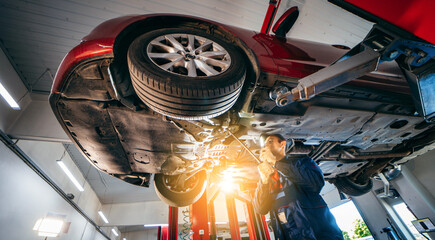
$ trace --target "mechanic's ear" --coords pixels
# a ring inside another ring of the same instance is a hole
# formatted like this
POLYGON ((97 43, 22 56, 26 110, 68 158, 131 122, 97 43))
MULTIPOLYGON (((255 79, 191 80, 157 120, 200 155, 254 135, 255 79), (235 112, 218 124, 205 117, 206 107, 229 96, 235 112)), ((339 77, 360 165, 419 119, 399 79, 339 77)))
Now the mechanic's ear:
POLYGON ((285 140, 281 141, 280 146, 282 149, 283 147, 285 152, 287 149, 287 142, 288 141, 285 140))

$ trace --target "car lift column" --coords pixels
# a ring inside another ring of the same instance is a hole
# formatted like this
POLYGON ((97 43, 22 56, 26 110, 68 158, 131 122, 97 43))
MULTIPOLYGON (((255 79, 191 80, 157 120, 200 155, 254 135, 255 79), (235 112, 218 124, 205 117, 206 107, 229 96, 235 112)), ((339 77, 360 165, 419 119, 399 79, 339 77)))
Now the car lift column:
POLYGON ((235 199, 233 194, 226 194, 225 196, 226 200, 226 204, 228 215, 229 222, 231 235, 231 239, 234 240, 239 240, 241 239, 240 235, 240 231, 238 221, 237 214, 236 210, 235 199))
POLYGON ((215 212, 214 201, 210 201, 208 204, 209 224, 210 222, 210 240, 216 240, 217 238, 216 221, 215 216, 215 212))
POLYGON ((269 232, 267 228, 267 225, 265 225, 265 221, 263 222, 264 218, 259 214, 254 211, 253 207, 251 202, 247 201, 245 203, 245 217, 247 222, 247 226, 249 235, 249 238, 255 240, 270 240, 270 237, 269 232))
POLYGON ((207 200, 207 195, 205 192, 200 199, 198 201, 191 205, 192 226, 193 236, 193 240, 208 240, 210 239, 209 234, 208 215, 207 211, 208 207, 207 200))
POLYGON ((168 234, 168 240, 177 240, 178 236, 178 207, 175 207, 169 206, 169 215, 168 234))
POLYGON ((270 237, 270 235, 266 220, 265 219, 265 215, 260 215, 261 221, 263 228, 262 227, 263 231, 263 235, 265 235, 267 240, 271 240, 270 237))
MULTIPOLYGON (((270 240, 270 236, 265 218, 265 217, 255 212, 249 197, 242 197, 233 193, 226 193, 225 197, 231 236, 231 239, 236 240, 241 240, 240 230, 238 222, 235 199, 237 198, 245 204, 245 213, 249 235, 249 239, 258 240, 270 240)), ((216 240, 217 237, 214 201, 219 192, 219 191, 210 194, 204 193, 202 197, 195 203, 191 206, 190 210, 191 214, 190 218, 192 223, 191 228, 193 232, 193 240, 216 240)))
POLYGON ((157 239, 160 240, 167 240, 168 238, 168 226, 162 226, 158 227, 158 232, 157 239))

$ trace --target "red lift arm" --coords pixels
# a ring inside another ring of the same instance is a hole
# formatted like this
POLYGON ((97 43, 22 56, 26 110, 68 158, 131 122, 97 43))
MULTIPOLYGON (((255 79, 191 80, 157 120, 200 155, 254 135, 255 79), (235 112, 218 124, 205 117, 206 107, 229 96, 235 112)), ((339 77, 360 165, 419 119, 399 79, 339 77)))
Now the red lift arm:
POLYGON ((269 2, 269 6, 266 13, 261 30, 261 33, 268 34, 272 26, 276 13, 277 10, 280 4, 281 0, 270 0, 269 2))

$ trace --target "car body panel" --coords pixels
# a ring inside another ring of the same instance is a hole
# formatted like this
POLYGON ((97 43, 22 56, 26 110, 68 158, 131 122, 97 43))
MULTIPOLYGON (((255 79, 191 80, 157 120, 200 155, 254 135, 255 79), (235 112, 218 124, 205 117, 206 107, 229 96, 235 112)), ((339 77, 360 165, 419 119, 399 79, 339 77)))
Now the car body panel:
POLYGON ((353 5, 387 21, 429 42, 435 44, 435 33, 433 30, 433 25, 435 22, 435 15, 432 13, 435 8, 435 2, 431 0, 385 0, 381 1, 373 0, 366 0, 362 1, 358 0, 345 0, 353 5))
POLYGON ((67 78, 70 72, 76 65, 82 61, 90 58, 108 54, 112 54, 113 45, 114 39, 110 38, 104 38, 102 39, 96 39, 88 41, 83 42, 74 48, 65 56, 60 65, 57 72, 52 86, 51 93, 60 93, 62 85, 67 78))

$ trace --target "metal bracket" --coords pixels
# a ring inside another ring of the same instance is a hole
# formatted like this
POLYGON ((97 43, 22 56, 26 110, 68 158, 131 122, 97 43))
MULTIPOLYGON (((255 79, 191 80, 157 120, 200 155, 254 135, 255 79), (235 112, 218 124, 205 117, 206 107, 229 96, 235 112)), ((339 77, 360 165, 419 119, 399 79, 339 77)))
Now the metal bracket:
POLYGON ((380 198, 385 198, 393 196, 393 194, 394 193, 390 192, 390 184, 386 177, 385 177, 383 173, 379 173, 377 174, 380 179, 381 179, 384 184, 384 192, 377 195, 380 198))

